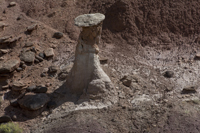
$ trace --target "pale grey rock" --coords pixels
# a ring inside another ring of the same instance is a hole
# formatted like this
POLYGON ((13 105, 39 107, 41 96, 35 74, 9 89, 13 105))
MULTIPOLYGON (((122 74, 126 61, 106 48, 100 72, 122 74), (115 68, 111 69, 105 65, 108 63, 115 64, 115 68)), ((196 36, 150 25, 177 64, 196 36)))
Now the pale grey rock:
POLYGON ((48 94, 43 93, 35 94, 29 93, 25 95, 22 99, 18 100, 18 102, 21 108, 28 110, 35 111, 45 106, 50 100, 50 98, 46 95, 48 94))
POLYGON ((104 15, 100 13, 97 13, 93 14, 87 14, 81 15, 76 18, 75 19, 75 25, 81 27, 87 27, 94 26, 99 24, 105 19, 105 15, 104 15))
POLYGON ((16 6, 16 2, 10 2, 9 5, 9 7, 16 6))

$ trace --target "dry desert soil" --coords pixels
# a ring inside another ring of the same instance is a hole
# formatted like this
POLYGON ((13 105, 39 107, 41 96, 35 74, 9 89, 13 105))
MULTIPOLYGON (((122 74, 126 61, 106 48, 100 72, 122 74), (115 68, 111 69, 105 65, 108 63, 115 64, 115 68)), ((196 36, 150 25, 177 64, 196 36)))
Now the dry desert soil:
POLYGON ((138 133, 200 133, 200 36, 200 4, 199 0, 0 0, 0 96, 1 100, 0 111, 0 116, 10 116, 14 122, 19 124, 23 129, 23 133, 138 133), (81 29, 74 25, 74 19, 80 15, 90 13, 103 13, 106 17, 103 23, 102 34, 99 46, 100 51, 99 54, 101 66, 113 82, 116 93, 116 101, 106 104, 101 100, 94 102, 92 99, 88 101, 80 101, 78 97, 70 92, 67 88, 66 82, 66 78, 73 64, 78 37, 81 29), (35 93, 43 98, 40 102, 44 107, 40 110, 34 111, 27 110, 22 104, 27 102, 25 98, 35 95, 35 93), (42 92, 27 92, 34 86, 42 92), (17 103, 11 101, 15 99, 17 103))

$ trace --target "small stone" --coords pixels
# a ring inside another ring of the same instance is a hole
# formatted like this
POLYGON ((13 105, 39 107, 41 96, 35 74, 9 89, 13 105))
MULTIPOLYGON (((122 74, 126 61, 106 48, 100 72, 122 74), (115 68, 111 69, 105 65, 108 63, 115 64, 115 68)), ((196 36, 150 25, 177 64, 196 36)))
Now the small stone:
POLYGON ((16 2, 10 2, 9 4, 9 8, 10 7, 16 6, 16 2))
POLYGON ((14 107, 20 106, 19 105, 17 101, 17 99, 13 99, 11 100, 10 101, 10 105, 14 107))
POLYGON ((0 64, 0 74, 7 73, 9 73, 13 71, 19 66, 20 62, 18 59, 12 59, 10 60, 9 60, 5 62, 0 64))
POLYGON ((9 117, 11 116, 3 115, 5 116, 0 117, 0 123, 4 123, 11 122, 13 120, 9 117))
POLYGON ((20 67, 21 66, 26 63, 23 61, 21 61, 20 63, 20 67))
POLYGON ((24 69, 27 67, 26 64, 23 64, 21 67, 24 69))
POLYGON ((3 54, 9 53, 8 52, 9 50, 4 49, 0 49, 0 53, 3 54))
POLYGON ((54 56, 54 53, 53 48, 49 48, 45 50, 44 53, 46 57, 50 57, 54 56))
POLYGON ((49 68, 43 68, 42 74, 43 73, 47 73, 49 70, 49 68))
POLYGON ((49 67, 49 72, 52 73, 56 73, 59 69, 59 67, 54 65, 49 67))
POLYGON ((58 46, 54 44, 53 43, 50 47, 54 49, 58 46))
POLYGON ((34 43, 32 42, 26 42, 24 47, 30 47, 34 45, 34 43))
POLYGON ((59 80, 65 80, 67 78, 68 74, 62 73, 59 75, 59 80))
POLYGON ((4 57, 0 57, 0 59, 2 62, 5 58, 4 57))
POLYGON ((51 83, 47 83, 46 86, 47 87, 51 86, 51 83))
POLYGON ((34 60, 35 63, 39 63, 40 61, 37 59, 34 60))
POLYGON ((22 61, 29 63, 33 63, 35 59, 35 53, 30 51, 26 52, 22 52, 20 58, 22 61))
POLYGON ((24 17, 21 15, 17 17, 17 20, 20 20, 24 17))
POLYGON ((37 24, 33 24, 33 25, 27 27, 27 31, 29 32, 33 32, 32 31, 37 29, 38 25, 37 24))
POLYGON ((41 76, 42 77, 46 77, 46 74, 45 73, 41 73, 40 77, 41 76))
POLYGON ((9 89, 9 85, 4 85, 6 86, 2 86, 2 90, 4 90, 9 89))
POLYGON ((57 39, 59 39, 63 37, 63 33, 59 32, 54 33, 54 36, 53 37, 57 39))
POLYGON ((12 118, 13 121, 16 121, 17 120, 17 116, 15 115, 13 115, 12 118))
POLYGON ((190 86, 183 88, 183 89, 181 93, 184 94, 196 93, 197 91, 196 92, 197 86, 190 86))
POLYGON ((48 87, 38 87, 32 91, 35 93, 46 93, 48 89, 46 88, 48 87))
POLYGON ((164 73, 164 77, 168 78, 172 78, 174 74, 174 72, 172 71, 167 71, 164 73))
POLYGON ((123 84, 124 85, 128 87, 130 87, 132 82, 131 76, 124 76, 121 80, 123 84))
POLYGON ((17 70, 17 72, 23 71, 24 70, 20 67, 19 67, 15 70, 17 70))
MULTIPOLYGON (((11 38, 12 36, 5 36, 0 38, 0 43, 4 43, 7 40, 11 38)), ((0 23, 0 29, 2 24, 3 25, 3 24, 0 23)), ((6 25, 4 24, 4 25, 6 25)))
POLYGON ((108 63, 108 59, 104 58, 101 58, 100 60, 100 64, 107 64, 108 63))
POLYGON ((35 47, 32 47, 31 50, 32 52, 36 53, 37 52, 35 47))
POLYGON ((30 86, 27 88, 26 89, 27 92, 32 92, 37 88, 36 85, 31 85, 33 86, 30 86))
POLYGON ((197 53, 195 56, 196 61, 197 60, 200 60, 200 53, 197 53))
POLYGON ((41 62, 43 61, 43 58, 37 55, 34 57, 37 59, 41 62))
POLYGON ((39 56, 44 59, 45 57, 44 53, 42 52, 38 54, 40 55, 39 56))

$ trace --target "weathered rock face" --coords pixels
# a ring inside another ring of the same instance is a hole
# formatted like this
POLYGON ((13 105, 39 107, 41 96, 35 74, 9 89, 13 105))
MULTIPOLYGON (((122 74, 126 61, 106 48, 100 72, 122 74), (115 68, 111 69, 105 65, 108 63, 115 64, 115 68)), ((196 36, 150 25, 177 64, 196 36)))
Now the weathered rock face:
POLYGON ((98 46, 102 30, 102 22, 105 18, 106 17, 102 14, 96 13, 98 14, 87 14, 79 16, 75 19, 75 24, 78 26, 82 27, 82 31, 81 31, 76 49, 74 65, 68 77, 67 82, 70 88, 71 92, 76 94, 79 95, 85 94, 91 98, 93 99, 98 98, 106 94, 113 88, 113 84, 112 84, 110 79, 102 69, 100 66, 99 58, 98 54, 99 50, 98 46))

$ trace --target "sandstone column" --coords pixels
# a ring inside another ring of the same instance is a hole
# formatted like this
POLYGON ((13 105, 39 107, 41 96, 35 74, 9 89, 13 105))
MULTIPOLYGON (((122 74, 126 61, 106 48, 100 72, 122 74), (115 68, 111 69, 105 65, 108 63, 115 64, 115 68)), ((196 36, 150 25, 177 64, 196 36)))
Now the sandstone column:
POLYGON ((75 25, 82 28, 81 32, 79 36, 78 43, 76 47, 75 58, 74 65, 69 76, 67 80, 68 85, 72 93, 76 94, 80 96, 86 95, 88 98, 93 99, 104 97, 113 89, 113 84, 112 84, 110 79, 100 66, 99 58, 98 56, 99 50, 98 45, 101 37, 102 27, 102 22, 105 18, 104 14, 96 13, 94 14, 87 14, 81 15, 76 18, 75 19, 75 25))

